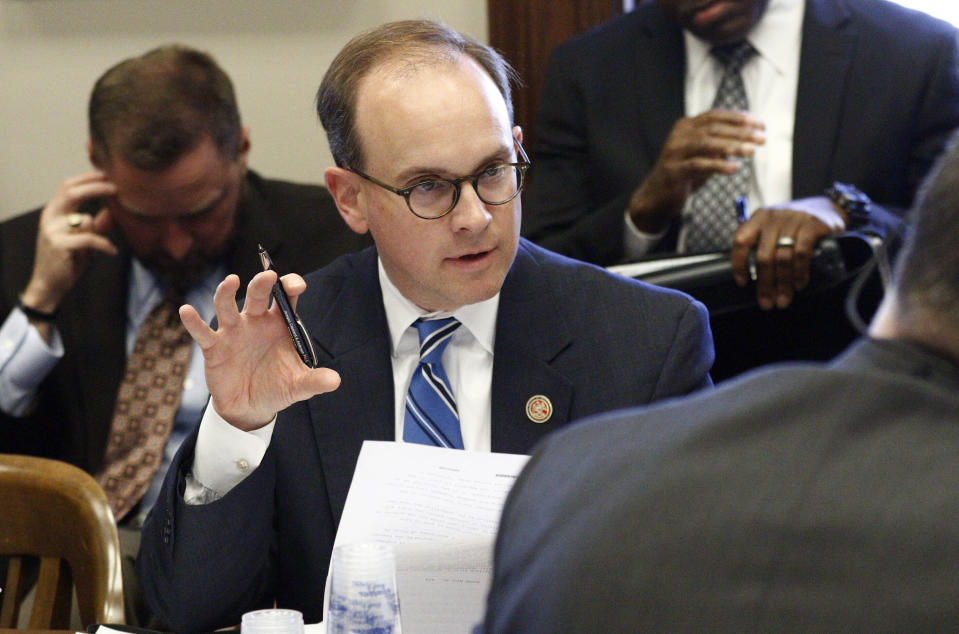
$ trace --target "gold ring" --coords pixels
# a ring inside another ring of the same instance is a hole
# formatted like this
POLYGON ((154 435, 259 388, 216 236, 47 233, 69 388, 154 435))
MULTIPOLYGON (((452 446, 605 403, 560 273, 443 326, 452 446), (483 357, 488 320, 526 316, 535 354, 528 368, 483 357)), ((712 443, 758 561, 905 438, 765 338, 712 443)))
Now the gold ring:
POLYGON ((84 220, 84 215, 80 213, 75 212, 68 214, 67 219, 68 226, 69 226, 71 231, 75 231, 79 229, 82 224, 84 220))
POLYGON ((795 245, 795 241, 793 237, 787 236, 782 236, 777 239, 776 244, 776 248, 790 248, 795 245))

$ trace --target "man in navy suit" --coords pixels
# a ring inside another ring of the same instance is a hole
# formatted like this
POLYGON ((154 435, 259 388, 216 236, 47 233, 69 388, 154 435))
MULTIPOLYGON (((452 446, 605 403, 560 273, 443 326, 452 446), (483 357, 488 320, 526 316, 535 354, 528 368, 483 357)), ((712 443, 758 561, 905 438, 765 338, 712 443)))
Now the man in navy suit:
POLYGON ((954 631, 959 614, 959 325, 959 150, 956 137, 919 192, 911 219, 912 231, 898 258, 891 286, 866 336, 829 364, 780 364, 681 400, 609 414, 553 434, 538 448, 510 492, 500 523, 484 632, 681 632, 954 631))
POLYGON ((736 173, 744 157, 752 157, 752 172, 746 193, 753 213, 724 246, 731 249, 733 271, 740 285, 748 283, 747 255, 754 248, 758 267, 757 298, 763 309, 788 306, 809 280, 811 252, 820 238, 867 222, 823 194, 837 181, 873 199, 870 229, 880 234, 910 205, 917 185, 959 122, 959 51, 955 27, 883 0, 647 0, 630 13, 559 46, 550 57, 537 125, 536 174, 525 196, 523 235, 556 252, 606 266, 656 253, 685 252, 690 200, 711 175, 736 173), (749 112, 714 109, 712 105, 724 70, 710 49, 746 40, 755 51, 740 70, 749 112))
POLYGON ((319 366, 312 370, 300 361, 283 320, 269 301, 276 274, 267 271, 250 282, 242 311, 234 303, 240 280, 230 275, 216 291, 217 327, 211 329, 189 305, 179 311, 185 326, 203 350, 211 399, 197 433, 187 440, 171 468, 161 498, 144 527, 139 567, 152 609, 176 631, 206 630, 237 623, 244 611, 274 604, 301 610, 308 621, 320 621, 323 589, 336 529, 362 442, 407 438, 406 397, 420 364, 416 325, 423 319, 454 317, 459 324, 441 358, 457 411, 464 450, 526 453, 541 436, 579 416, 683 394, 708 385, 713 354, 704 306, 679 293, 650 287, 556 255, 519 238, 520 192, 528 165, 521 143, 523 131, 512 123, 509 68, 494 50, 433 22, 413 21, 388 24, 354 38, 334 60, 318 92, 317 106, 337 164, 326 171, 326 183, 346 223, 359 233, 371 232, 376 246, 306 276, 286 275, 282 281, 312 339, 319 366))

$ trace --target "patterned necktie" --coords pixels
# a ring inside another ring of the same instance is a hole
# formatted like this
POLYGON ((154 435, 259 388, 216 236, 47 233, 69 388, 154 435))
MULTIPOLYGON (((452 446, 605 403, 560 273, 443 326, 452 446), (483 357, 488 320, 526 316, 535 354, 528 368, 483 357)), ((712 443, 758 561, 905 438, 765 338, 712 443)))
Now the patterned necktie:
MULTIPOLYGON (((691 196, 684 215, 685 238, 684 251, 688 253, 699 253, 729 249, 738 224, 735 201, 738 197, 747 195, 752 174, 752 158, 743 158, 737 171, 732 174, 714 174, 691 196)), ((713 109, 736 110, 748 110, 748 103, 740 69, 756 51, 746 40, 736 43, 713 47, 710 52, 724 65, 724 72, 713 105, 713 109)))
POLYGON ((406 409, 403 436, 405 442, 416 443, 462 449, 463 443, 456 405, 449 381, 441 363, 441 357, 453 334, 461 324, 453 317, 435 320, 417 320, 414 324, 419 334, 420 346, 420 361, 412 377, 406 401, 406 409))
POLYGON ((141 327, 132 352, 128 357, 124 376, 119 388, 102 470, 96 478, 105 491, 116 521, 120 521, 139 501, 148 488, 162 461, 165 445, 170 435, 182 392, 182 387, 192 350, 191 339, 178 318, 179 298, 168 296, 153 309, 141 327))

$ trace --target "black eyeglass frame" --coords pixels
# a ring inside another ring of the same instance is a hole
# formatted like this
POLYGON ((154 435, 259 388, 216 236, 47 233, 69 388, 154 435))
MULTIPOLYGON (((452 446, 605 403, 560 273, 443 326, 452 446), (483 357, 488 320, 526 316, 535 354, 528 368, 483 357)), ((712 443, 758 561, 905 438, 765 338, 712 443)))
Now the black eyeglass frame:
POLYGON ((520 141, 514 137, 514 141, 522 162, 504 163, 500 165, 516 168, 519 180, 516 192, 506 200, 498 202, 492 202, 485 200, 478 190, 478 182, 486 168, 475 174, 453 179, 434 177, 429 178, 404 188, 396 188, 381 181, 357 169, 350 167, 344 168, 384 189, 403 197, 410 212, 421 219, 434 220, 444 217, 453 211, 458 203, 461 193, 461 185, 465 182, 470 182, 478 198, 486 204, 496 206, 505 204, 516 198, 522 191, 525 184, 525 173, 531 167, 531 163, 520 141), (425 181, 440 181, 448 183, 453 187, 453 199, 448 209, 438 216, 424 216, 416 212, 411 205, 410 199, 411 193, 425 181))

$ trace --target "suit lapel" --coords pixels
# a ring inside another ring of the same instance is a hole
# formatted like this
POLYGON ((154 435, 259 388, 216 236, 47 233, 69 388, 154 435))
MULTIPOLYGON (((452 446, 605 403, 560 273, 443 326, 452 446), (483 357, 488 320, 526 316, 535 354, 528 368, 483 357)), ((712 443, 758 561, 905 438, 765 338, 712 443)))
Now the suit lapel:
POLYGON ((335 392, 310 399, 309 406, 335 522, 339 521, 359 452, 364 440, 394 440, 394 394, 389 335, 378 277, 375 249, 367 249, 351 260, 355 269, 349 272, 335 297, 331 297, 326 311, 300 312, 304 324, 313 337, 322 364, 340 373, 341 385, 335 392))
POLYGON ((492 451, 509 453, 528 453, 539 438, 569 421, 573 392, 571 382, 549 366, 558 353, 571 344, 572 338, 557 306, 555 298, 559 297, 549 280, 541 273, 535 257, 521 240, 517 257, 502 287, 497 319, 492 382, 491 419, 492 451), (552 405, 552 414, 546 422, 534 423, 527 414, 527 403, 533 396, 545 396, 552 405))
POLYGON ((73 414, 83 419, 82 428, 78 426, 84 436, 82 443, 85 454, 84 464, 92 470, 99 469, 109 432, 117 390, 123 375, 126 357, 125 342, 130 260, 129 254, 117 236, 110 237, 121 251, 117 257, 98 256, 93 259, 87 273, 81 277, 71 294, 72 298, 63 323, 65 345, 73 359, 71 366, 77 369, 74 379, 78 387, 76 394, 79 410, 73 414))
POLYGON ((794 131, 792 194, 796 198, 819 194, 827 182, 838 138, 852 51, 856 41, 857 33, 842 2, 828 3, 821 0, 808 0, 803 25, 800 64, 794 131))
POLYGON ((649 163, 640 166, 644 174, 650 170, 676 121, 685 115, 684 93, 685 53, 681 30, 667 20, 656 3, 647 3, 636 10, 637 34, 634 52, 635 60, 630 71, 624 74, 623 80, 629 88, 630 94, 635 95, 634 125, 624 128, 638 131, 637 147, 642 147, 649 163))

